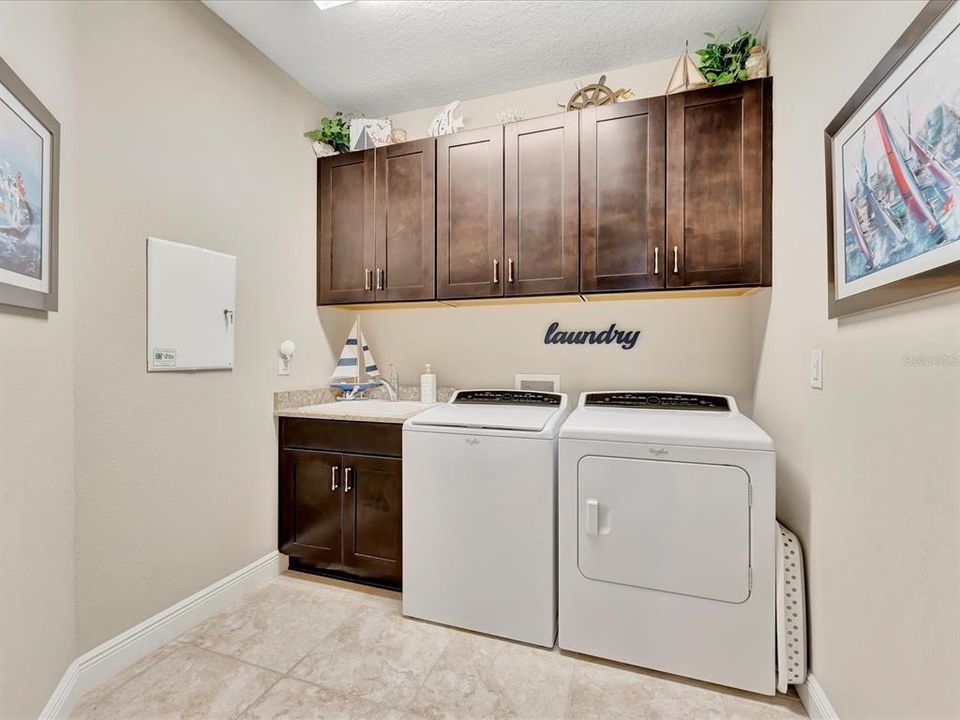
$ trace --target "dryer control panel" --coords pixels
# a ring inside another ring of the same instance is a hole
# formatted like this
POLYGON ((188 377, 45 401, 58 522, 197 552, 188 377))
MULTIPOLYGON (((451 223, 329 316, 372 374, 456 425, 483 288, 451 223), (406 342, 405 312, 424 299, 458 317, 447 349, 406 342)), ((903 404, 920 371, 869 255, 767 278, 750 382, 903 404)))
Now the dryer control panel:
POLYGON ((460 390, 453 400, 453 404, 491 404, 541 406, 559 406, 561 402, 561 394, 553 393, 518 390, 460 390))
POLYGON ((585 407, 614 407, 711 411, 730 411, 730 405, 727 397, 720 395, 714 395, 656 392, 603 392, 587 394, 584 403, 585 407))

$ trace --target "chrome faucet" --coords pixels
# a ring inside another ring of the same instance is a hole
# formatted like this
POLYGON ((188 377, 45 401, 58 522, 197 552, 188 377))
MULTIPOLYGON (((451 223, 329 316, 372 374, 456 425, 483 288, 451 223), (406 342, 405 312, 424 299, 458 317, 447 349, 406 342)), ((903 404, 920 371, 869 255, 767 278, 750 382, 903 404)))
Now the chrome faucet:
POLYGON ((380 379, 379 384, 387 388, 389 401, 396 402, 399 398, 400 384, 398 372, 393 364, 389 365, 390 371, 390 379, 389 380, 380 379))

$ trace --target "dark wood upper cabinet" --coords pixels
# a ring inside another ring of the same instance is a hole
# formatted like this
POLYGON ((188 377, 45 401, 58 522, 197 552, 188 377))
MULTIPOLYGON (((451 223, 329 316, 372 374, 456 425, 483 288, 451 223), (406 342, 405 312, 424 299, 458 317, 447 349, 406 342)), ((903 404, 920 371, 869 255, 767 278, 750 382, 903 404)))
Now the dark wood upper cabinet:
POLYGON ((341 554, 341 487, 343 468, 340 454, 334 453, 298 450, 283 450, 280 457, 280 548, 282 552, 303 558, 311 562, 326 563, 340 562, 341 554))
POLYGON ((442 136, 437 139, 437 219, 438 297, 442 299, 503 296, 503 127, 498 126, 442 136))
POLYGON ((435 297, 436 238, 435 197, 436 142, 431 138, 376 149, 376 264, 374 280, 376 300, 381 301, 398 301, 431 299, 435 297))
POLYGON ((582 292, 599 292, 664 288, 665 98, 659 97, 584 109, 580 118, 580 288, 582 292))
POLYGON ((373 149, 324 158, 318 160, 318 305, 374 301, 375 295, 372 273, 375 263, 374 220, 374 179, 375 155, 373 149))
POLYGON ((599 293, 698 287, 771 285, 772 78, 613 104, 325 158, 318 163, 318 301, 320 305, 577 293, 599 293))
POLYGON ((401 479, 402 461, 398 458, 369 457, 356 455, 343 455, 345 473, 343 523, 343 564, 358 575, 376 578, 382 582, 400 584, 402 576, 402 486, 401 479))
POLYGON ((504 291, 505 295, 527 295, 577 292, 579 285, 579 183, 578 178, 579 112, 569 112, 505 125, 504 132, 504 252, 506 260, 504 291))
POLYGON ((770 156, 772 138, 771 105, 771 79, 765 79, 672 95, 667 98, 667 182, 668 198, 667 211, 668 287, 750 285, 771 284, 770 156))

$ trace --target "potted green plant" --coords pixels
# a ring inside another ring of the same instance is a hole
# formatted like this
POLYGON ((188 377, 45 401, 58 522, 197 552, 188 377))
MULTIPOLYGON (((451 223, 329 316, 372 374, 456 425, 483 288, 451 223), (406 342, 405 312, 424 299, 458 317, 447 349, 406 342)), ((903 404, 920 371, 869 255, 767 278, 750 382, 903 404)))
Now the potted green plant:
POLYGON ((313 147, 317 157, 323 157, 349 151, 350 136, 349 121, 341 111, 337 111, 333 117, 322 117, 319 128, 304 133, 305 137, 313 142, 313 147))
POLYGON ((750 78, 747 62, 753 50, 762 47, 754 33, 738 28, 737 36, 729 43, 721 41, 720 36, 712 33, 703 33, 712 41, 696 52, 700 59, 699 70, 710 85, 722 85, 746 80, 750 78))

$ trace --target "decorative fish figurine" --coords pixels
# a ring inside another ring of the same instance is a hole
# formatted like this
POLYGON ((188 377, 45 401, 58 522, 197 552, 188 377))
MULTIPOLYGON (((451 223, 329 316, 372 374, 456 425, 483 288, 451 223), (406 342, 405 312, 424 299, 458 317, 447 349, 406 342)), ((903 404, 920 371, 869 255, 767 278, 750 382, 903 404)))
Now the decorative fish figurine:
POLYGON ((462 117, 455 117, 454 114, 460 104, 459 100, 449 104, 435 116, 428 130, 428 135, 432 137, 437 137, 442 135, 451 134, 464 127, 464 122, 462 117))

